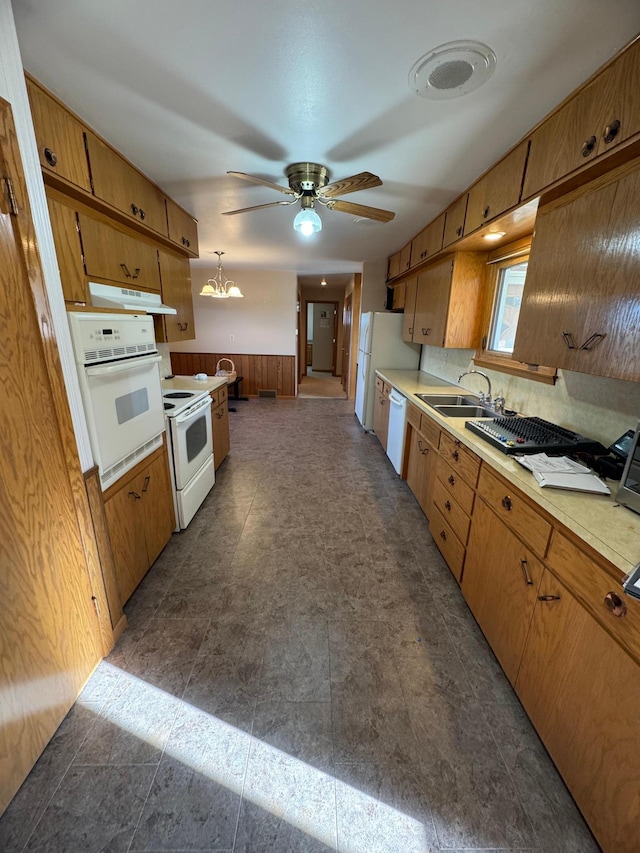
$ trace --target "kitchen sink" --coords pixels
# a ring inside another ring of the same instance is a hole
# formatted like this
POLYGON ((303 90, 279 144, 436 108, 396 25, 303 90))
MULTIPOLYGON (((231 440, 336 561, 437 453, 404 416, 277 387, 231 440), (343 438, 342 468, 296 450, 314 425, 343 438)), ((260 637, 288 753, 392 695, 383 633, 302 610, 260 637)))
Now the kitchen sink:
POLYGON ((442 415, 448 417, 457 417, 478 418, 489 417, 494 418, 500 416, 493 409, 478 405, 471 405, 467 404, 457 405, 433 405, 433 408, 442 415))
POLYGON ((480 402, 479 397, 472 395, 441 395, 423 394, 417 393, 416 396, 421 400, 432 407, 447 406, 477 406, 480 402))

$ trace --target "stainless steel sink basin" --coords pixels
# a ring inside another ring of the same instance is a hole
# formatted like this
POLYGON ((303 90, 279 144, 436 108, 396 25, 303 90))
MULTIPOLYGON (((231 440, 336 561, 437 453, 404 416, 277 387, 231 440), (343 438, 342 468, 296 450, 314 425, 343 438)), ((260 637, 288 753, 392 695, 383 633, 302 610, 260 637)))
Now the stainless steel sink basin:
POLYGON ((492 409, 477 405, 433 405, 433 408, 442 415, 448 417, 456 417, 477 418, 488 417, 495 418, 499 415, 492 409))
POLYGON ((480 402, 478 397, 470 394, 460 395, 451 395, 421 394, 419 393, 415 395, 421 400, 432 407, 447 406, 457 406, 466 405, 477 406, 480 402))

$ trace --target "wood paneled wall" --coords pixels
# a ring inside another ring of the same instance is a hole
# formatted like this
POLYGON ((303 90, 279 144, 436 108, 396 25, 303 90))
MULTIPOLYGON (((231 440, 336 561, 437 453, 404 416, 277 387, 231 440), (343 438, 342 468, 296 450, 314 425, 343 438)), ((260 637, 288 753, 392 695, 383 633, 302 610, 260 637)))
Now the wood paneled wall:
MULTIPOLYGON (((229 358, 234 362, 237 374, 244 378, 240 390, 244 396, 256 396, 260 390, 276 390, 278 396, 287 397, 295 397, 295 356, 210 353, 186 353, 171 352, 172 372, 177 375, 190 376, 200 372, 213 376, 216 372, 217 363, 222 358, 229 358)), ((229 368, 229 364, 223 363, 223 367, 229 368)))

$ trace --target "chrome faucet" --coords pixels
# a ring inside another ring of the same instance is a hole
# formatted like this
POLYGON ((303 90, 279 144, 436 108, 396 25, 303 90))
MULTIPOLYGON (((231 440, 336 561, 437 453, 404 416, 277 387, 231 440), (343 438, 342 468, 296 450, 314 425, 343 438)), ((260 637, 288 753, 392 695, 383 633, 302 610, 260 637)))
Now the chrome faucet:
POLYGON ((458 378, 458 385, 461 379, 466 375, 477 374, 483 377, 487 381, 488 390, 486 394, 480 392, 480 402, 483 403, 490 404, 491 402, 492 388, 490 379, 486 373, 475 369, 467 371, 460 374, 458 378))

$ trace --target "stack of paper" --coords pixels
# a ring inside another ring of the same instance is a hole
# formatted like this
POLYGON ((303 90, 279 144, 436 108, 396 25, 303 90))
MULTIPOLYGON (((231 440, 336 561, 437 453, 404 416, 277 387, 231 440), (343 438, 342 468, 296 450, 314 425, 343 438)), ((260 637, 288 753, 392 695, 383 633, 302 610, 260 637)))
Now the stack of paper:
POLYGON ((588 467, 580 464, 566 457, 551 457, 544 453, 523 456, 514 456, 515 460, 532 472, 536 480, 541 487, 548 487, 609 495, 610 490, 588 467))

